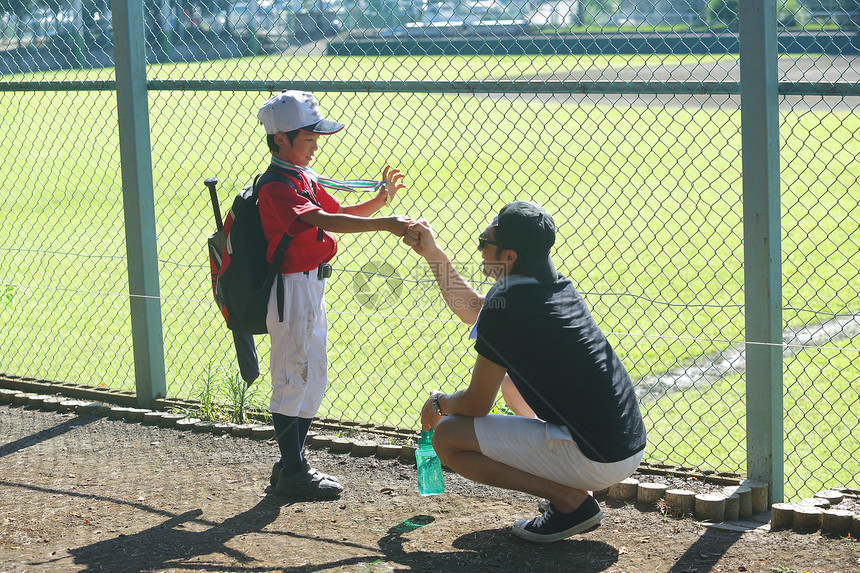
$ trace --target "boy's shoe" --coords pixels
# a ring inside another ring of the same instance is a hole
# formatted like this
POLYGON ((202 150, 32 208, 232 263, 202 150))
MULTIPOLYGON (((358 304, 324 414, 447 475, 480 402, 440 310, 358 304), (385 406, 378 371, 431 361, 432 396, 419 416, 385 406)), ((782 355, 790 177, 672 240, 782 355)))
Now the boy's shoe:
POLYGON ((584 532, 598 525, 602 519, 603 514, 596 500, 592 497, 588 497, 576 510, 568 513, 562 513, 551 503, 543 514, 531 520, 519 520, 515 522, 512 531, 514 535, 530 541, 542 543, 554 542, 576 534, 584 532))
POLYGON ((324 473, 315 468, 311 467, 309 463, 305 458, 303 460, 302 470, 321 476, 321 478, 331 481, 340 485, 339 481, 336 477, 329 474, 324 473))
POLYGON ((311 500, 320 500, 331 499, 338 496, 343 490, 343 486, 334 479, 327 479, 330 477, 311 468, 303 469, 291 475, 287 475, 280 471, 275 488, 275 493, 282 496, 303 498, 311 500))
MULTIPOLYGON (((340 483, 337 478, 328 474, 324 474, 315 468, 310 467, 309 463, 305 460, 303 460, 302 470, 308 472, 315 473, 321 475, 323 478, 336 483, 340 483)), ((275 462, 273 466, 270 478, 270 485, 274 487, 277 485, 278 480, 281 470, 281 466, 280 462, 275 462)))

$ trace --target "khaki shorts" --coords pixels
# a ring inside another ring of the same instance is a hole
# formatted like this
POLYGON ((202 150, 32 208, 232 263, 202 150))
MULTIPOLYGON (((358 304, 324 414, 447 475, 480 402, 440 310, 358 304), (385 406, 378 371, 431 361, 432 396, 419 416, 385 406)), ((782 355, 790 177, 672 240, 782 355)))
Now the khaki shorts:
POLYGON ((597 490, 604 489, 627 478, 634 473, 643 457, 644 450, 622 461, 607 463, 596 462, 586 457, 572 438, 567 427, 547 423, 541 420, 508 415, 490 415, 474 418, 475 431, 481 451, 485 456, 504 464, 570 487, 583 490, 597 490))

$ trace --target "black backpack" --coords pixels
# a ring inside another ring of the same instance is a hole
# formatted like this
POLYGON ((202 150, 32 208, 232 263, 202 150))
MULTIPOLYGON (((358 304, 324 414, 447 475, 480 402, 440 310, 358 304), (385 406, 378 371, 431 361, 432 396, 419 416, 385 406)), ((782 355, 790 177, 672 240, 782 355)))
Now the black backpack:
MULTIPOLYGON (((258 191, 266 183, 276 181, 295 187, 285 173, 270 170, 256 177, 254 183, 243 188, 236 197, 223 224, 217 199, 217 178, 206 179, 205 184, 209 189, 216 220, 217 230, 208 240, 213 294, 229 329, 233 332, 242 377, 249 383, 255 379, 259 373, 253 335, 267 333, 266 321, 268 301, 272 286, 279 274, 284 255, 293 237, 285 233, 281 238, 271 265, 266 260, 267 243, 262 228, 258 204, 258 191)), ((277 289, 279 320, 284 321, 284 299, 283 282, 277 281, 277 289)))

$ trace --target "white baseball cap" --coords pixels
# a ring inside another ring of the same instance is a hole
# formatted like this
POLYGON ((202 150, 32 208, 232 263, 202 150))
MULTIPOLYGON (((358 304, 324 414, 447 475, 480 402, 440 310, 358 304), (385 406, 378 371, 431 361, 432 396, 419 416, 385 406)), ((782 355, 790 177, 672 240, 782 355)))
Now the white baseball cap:
POLYGON ((257 117, 263 126, 267 134, 272 135, 281 132, 287 132, 299 129, 305 131, 320 134, 333 134, 344 128, 344 124, 324 119, 319 108, 317 100, 311 93, 294 90, 285 90, 266 101, 259 110, 257 117))

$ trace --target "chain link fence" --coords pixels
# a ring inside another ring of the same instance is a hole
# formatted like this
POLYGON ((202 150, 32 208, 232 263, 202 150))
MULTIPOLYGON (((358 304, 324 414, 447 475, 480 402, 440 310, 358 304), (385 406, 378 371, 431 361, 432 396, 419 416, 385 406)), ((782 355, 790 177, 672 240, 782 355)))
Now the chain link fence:
MULTIPOLYGON (((232 341, 212 301, 205 244, 215 225, 203 178, 217 176, 222 209, 270 160, 255 112, 274 90, 298 88, 316 92, 326 116, 347 123, 347 130, 323 140, 312 167, 333 178, 378 177, 387 163, 406 171, 408 186, 387 211, 427 218, 454 263, 481 293, 490 288, 477 263, 476 236, 508 200, 529 199, 543 204, 560 225, 554 257, 560 272, 573 280, 636 382, 649 433, 648 460, 721 471, 745 473, 747 444, 744 254, 737 0, 508 0, 203 1, 143 0, 143 21, 164 365, 168 395, 229 402, 237 386, 232 341)), ((32 2, 4 0, 0 3, 0 128, 2 139, 0 194, 0 286, 3 347, 0 372, 133 390, 135 379, 119 138, 111 5, 103 0, 32 2)), ((860 106, 858 5, 850 0, 777 1, 781 223, 785 479, 788 496, 838 485, 858 486, 860 252, 860 106)), ((419 405, 432 387, 451 392, 467 383, 474 357, 468 330, 444 305, 427 265, 391 235, 342 235, 328 288, 330 385, 320 416, 415 428, 419 405)), ((263 376, 245 398, 263 411, 267 404, 268 340, 257 338, 263 376)), ((366 197, 340 195, 345 205, 366 197)))

